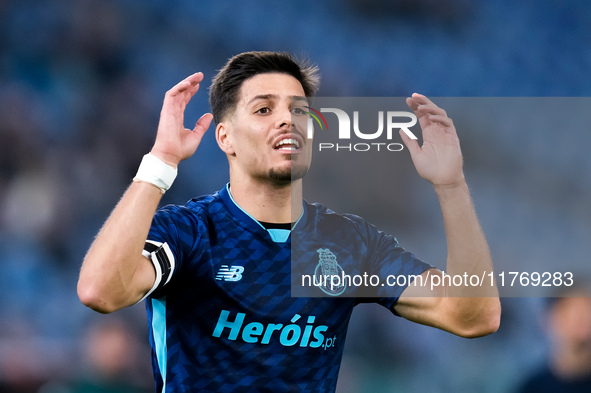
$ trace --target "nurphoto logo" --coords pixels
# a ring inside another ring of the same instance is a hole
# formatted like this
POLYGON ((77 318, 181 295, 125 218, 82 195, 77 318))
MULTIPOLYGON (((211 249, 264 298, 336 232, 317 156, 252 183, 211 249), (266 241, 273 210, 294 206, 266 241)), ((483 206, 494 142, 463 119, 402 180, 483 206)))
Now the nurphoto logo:
POLYGON ((351 111, 351 100, 347 104, 348 110, 340 108, 335 105, 318 107, 305 106, 303 112, 308 115, 307 124, 307 139, 313 139, 315 126, 320 128, 320 132, 331 135, 328 142, 326 134, 318 144, 318 151, 356 151, 360 152, 369 151, 401 151, 405 148, 402 143, 393 141, 399 137, 398 133, 400 129, 411 139, 418 139, 416 135, 409 129, 417 123, 417 117, 413 112, 407 111, 385 110, 377 110, 375 105, 370 105, 361 98, 357 98, 359 108, 351 111), (336 121, 337 127, 332 126, 336 121), (355 142, 356 138, 360 142, 355 142))

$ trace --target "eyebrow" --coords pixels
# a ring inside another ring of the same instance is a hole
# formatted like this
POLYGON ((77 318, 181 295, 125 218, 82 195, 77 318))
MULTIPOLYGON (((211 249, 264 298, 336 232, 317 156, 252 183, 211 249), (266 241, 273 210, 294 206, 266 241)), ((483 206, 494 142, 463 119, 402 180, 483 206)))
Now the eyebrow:
POLYGON ((264 94, 260 95, 257 95, 250 100, 247 104, 248 105, 249 105, 255 101, 260 100, 274 99, 278 98, 278 96, 273 94, 264 94))
POLYGON ((303 101, 307 104, 309 103, 308 98, 309 97, 301 96, 293 96, 291 97, 292 101, 303 101))
MULTIPOLYGON (((272 94, 262 94, 254 97, 246 104, 249 105, 258 100, 278 99, 279 97, 278 95, 272 94)), ((295 101, 303 101, 308 102, 307 97, 301 96, 290 96, 291 99, 295 101)))

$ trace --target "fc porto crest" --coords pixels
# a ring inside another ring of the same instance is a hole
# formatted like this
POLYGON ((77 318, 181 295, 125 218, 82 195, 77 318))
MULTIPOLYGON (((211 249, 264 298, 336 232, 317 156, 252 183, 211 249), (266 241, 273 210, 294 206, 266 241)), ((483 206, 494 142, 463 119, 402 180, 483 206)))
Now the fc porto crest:
POLYGON ((319 262, 314 271, 314 280, 322 291, 331 296, 337 296, 343 293, 346 288, 346 282, 344 279, 344 271, 340 265, 338 264, 336 256, 327 248, 321 248, 316 251, 319 253, 319 262))

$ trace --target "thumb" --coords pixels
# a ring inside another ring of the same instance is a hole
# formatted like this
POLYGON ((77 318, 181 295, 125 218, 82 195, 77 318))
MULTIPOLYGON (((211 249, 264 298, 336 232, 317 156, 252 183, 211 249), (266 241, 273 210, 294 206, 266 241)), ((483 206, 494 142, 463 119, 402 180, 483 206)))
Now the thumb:
POLYGON ((209 127, 210 124, 213 119, 213 115, 211 113, 207 113, 202 116, 199 119, 195 125, 195 129, 194 127, 192 132, 193 138, 197 139, 197 143, 198 143, 202 140, 201 139, 209 127))
POLYGON ((210 113, 205 113, 207 114, 202 115, 200 119, 197 122, 193 130, 193 131, 199 138, 200 139, 207 130, 209 127, 214 116, 210 113))
POLYGON ((210 113, 206 113, 198 120, 193 130, 184 135, 184 140, 186 143, 186 152, 188 152, 188 156, 193 155, 200 143, 203 136, 209 127, 213 117, 210 113))
POLYGON ((408 149, 412 157, 422 149, 419 145, 417 140, 410 138, 402 129, 398 131, 400 136, 403 141, 403 142, 408 149))

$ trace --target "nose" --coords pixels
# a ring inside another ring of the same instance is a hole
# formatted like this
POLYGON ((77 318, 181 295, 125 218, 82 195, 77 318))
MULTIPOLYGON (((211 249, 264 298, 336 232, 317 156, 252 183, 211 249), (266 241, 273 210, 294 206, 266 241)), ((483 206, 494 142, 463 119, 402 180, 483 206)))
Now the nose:
POLYGON ((286 128, 284 127, 291 128, 292 123, 291 112, 292 111, 288 108, 284 108, 286 109, 282 109, 278 115, 277 122, 277 128, 286 128))

